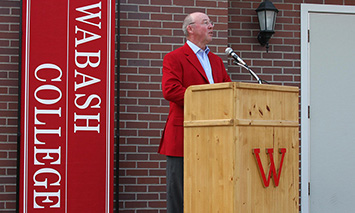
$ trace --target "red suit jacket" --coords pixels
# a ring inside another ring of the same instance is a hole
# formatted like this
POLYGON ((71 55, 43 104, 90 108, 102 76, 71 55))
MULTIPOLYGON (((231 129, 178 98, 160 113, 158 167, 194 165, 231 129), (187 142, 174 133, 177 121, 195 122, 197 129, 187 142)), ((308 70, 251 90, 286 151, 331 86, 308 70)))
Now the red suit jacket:
MULTIPOLYGON (((209 82, 204 70, 199 60, 187 43, 185 45, 169 53, 164 58, 163 65, 162 89, 164 98, 170 102, 170 108, 169 113, 163 134, 161 140, 158 152, 163 155, 182 157, 183 155, 183 138, 184 95, 186 88, 192 85, 208 84, 209 82)), ((221 58, 209 51, 208 55, 210 62, 212 71, 212 75, 215 83, 230 82, 231 80, 226 71, 221 58)))

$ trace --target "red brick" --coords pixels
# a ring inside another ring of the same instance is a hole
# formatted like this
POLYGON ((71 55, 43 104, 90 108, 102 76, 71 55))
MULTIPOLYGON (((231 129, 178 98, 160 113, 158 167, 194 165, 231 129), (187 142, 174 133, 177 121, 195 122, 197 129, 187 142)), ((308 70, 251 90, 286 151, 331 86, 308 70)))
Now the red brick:
POLYGON ((140 5, 139 8, 140 11, 143 12, 159 12, 161 11, 160 7, 158 7, 154 5, 150 6, 151 5, 140 5))
POLYGON ((154 83, 146 84, 142 83, 139 85, 139 89, 146 90, 160 90, 158 91, 162 90, 160 88, 160 82, 158 83, 154 83))
POLYGON ((125 178, 121 177, 117 180, 119 180, 120 184, 136 184, 137 180, 136 182, 136 178, 125 178))
POLYGON ((150 122, 149 125, 150 128, 153 129, 163 129, 165 126, 165 121, 164 123, 150 122))
POLYGON ((158 105, 160 104, 160 100, 158 99, 141 99, 137 102, 141 105, 158 105))
POLYGON ((19 16, 15 17, 17 16, 12 16, 0 15, 0 18, 1 22, 6 23, 19 23, 20 19, 20 18, 19 16))
POLYGON ((285 59, 289 59, 300 60, 300 56, 301 57, 299 53, 285 53, 284 56, 285 59))
MULTIPOLYGON (((217 7, 217 1, 197 1, 196 4, 196 6, 203 7, 213 7, 213 8, 217 7)), ((206 13, 209 14, 211 13, 206 13)))
POLYGON ((159 184, 159 178, 138 178, 137 181, 138 184, 159 184))
MULTIPOLYGON (((1 175, 0 179, 0 183, 5 184, 16 184, 16 177, 7 176, 3 177, 1 175)), ((5 194, 4 196, 9 196, 5 194)), ((2 199, 0 198, 0 200, 4 200, 2 199)), ((14 200, 16 199, 11 199, 14 200)))
POLYGON ((293 76, 291 75, 275 75, 274 77, 274 81, 283 81, 281 82, 289 81, 293 81, 293 76))
POLYGON ((300 74, 300 69, 294 68, 285 68, 284 71, 285 74, 300 74))
POLYGON ((163 155, 157 154, 150 154, 150 160, 164 160, 167 158, 163 155))
POLYGON ((119 146, 120 153, 121 152, 125 153, 130 152, 136 152, 137 148, 136 150, 136 146, 119 146))
POLYGON ((142 74, 161 74, 161 68, 146 67, 142 67, 140 68, 139 69, 139 73, 142 74))
POLYGON ((140 20, 149 19, 149 15, 150 15, 149 13, 135 12, 129 12, 128 15, 128 19, 135 19, 140 20))
POLYGON ((137 161, 148 160, 148 154, 140 154, 134 153, 136 154, 127 154, 127 160, 133 160, 137 161))
POLYGON ((157 162, 138 162, 137 164, 137 168, 159 168, 159 163, 157 162))
POLYGON ((140 200, 157 200, 159 198, 158 194, 148 193, 146 194, 137 194, 137 199, 140 200))
POLYGON ((121 129, 120 128, 119 133, 121 137, 128 136, 137 136, 137 131, 135 130, 131 130, 121 129))
MULTIPOLYGON (((126 172, 128 176, 147 176, 148 174, 148 170, 144 169, 129 169, 131 170, 127 170, 126 172)), ((136 167, 132 167, 130 168, 134 168, 136 167)))
MULTIPOLYGON (((140 21, 140 27, 155 28, 161 28, 161 21, 154 21, 148 20, 146 21, 140 21)), ((144 35, 143 33, 142 35, 144 35)))
POLYGON ((125 26, 128 27, 138 27, 139 25, 139 21, 135 20, 125 20, 121 19, 120 22, 121 27, 125 26))
POLYGON ((255 66, 265 66, 263 67, 268 66, 272 66, 272 61, 267 60, 269 61, 263 60, 253 60, 253 61, 252 65, 255 66))
POLYGON ((124 168, 135 168, 136 164, 136 162, 127 162, 123 161, 125 162, 121 162, 120 161, 119 166, 121 169, 124 168))
POLYGON ((163 14, 159 13, 161 14, 151 14, 151 20, 155 20, 164 21, 162 20, 166 21, 170 21, 174 19, 171 18, 173 18, 172 14, 163 14))
POLYGON ((345 5, 355 5, 355 1, 351 0, 345 0, 345 5))
POLYGON ((136 185, 127 185, 129 186, 125 186, 125 191, 128 192, 145 192, 147 191, 147 187, 146 186, 136 185))
POLYGON ((149 76, 143 75, 145 76, 130 75, 128 77, 128 81, 135 82, 148 82, 149 80, 149 76))
POLYGON ((152 130, 152 129, 150 130, 138 130, 138 136, 154 137, 159 137, 161 136, 160 131, 156 130, 152 130))
POLYGON ((144 51, 140 52, 139 53, 139 57, 137 58, 144 59, 159 59, 161 58, 161 54, 160 53, 146 52, 142 52, 144 51))
POLYGON ((165 6, 162 8, 162 12, 167 13, 183 13, 183 7, 173 7, 165 6))
POLYGON ((338 5, 339 4, 339 0, 325 0, 324 3, 327 4, 337 4, 338 5))
POLYGON ((267 67, 262 69, 264 75, 265 74, 278 74, 282 73, 282 69, 280 68, 272 67, 268 68, 270 67, 267 67))
POLYGON ((166 206, 166 202, 158 201, 152 201, 148 202, 149 207, 154 208, 164 208, 166 206))
POLYGON ((168 44, 161 45, 157 44, 157 45, 152 44, 151 46, 151 50, 154 51, 172 51, 172 45, 168 45, 168 44))
POLYGON ((125 202, 126 209, 127 208, 134 208, 134 209, 138 208, 142 208, 147 207, 147 202, 142 202, 138 201, 132 202, 129 201, 125 202))
POLYGON ((166 186, 156 185, 157 186, 152 185, 149 185, 148 188, 148 192, 165 192, 166 190, 166 186))
POLYGON ((148 35, 149 33, 149 29, 135 28, 129 28, 128 30, 128 34, 133 35, 148 35))
POLYGON ((173 0, 173 5, 188 6, 192 6, 194 5, 194 1, 188 0, 173 0))
POLYGON ((288 52, 292 52, 293 50, 293 46, 279 45, 273 45, 274 51, 288 52))
MULTIPOLYGON (((138 42, 138 36, 127 35, 125 36, 121 36, 121 42, 138 42)), ((123 55, 121 56, 125 56, 127 55, 123 55)))
POLYGON ((119 193, 119 199, 122 200, 134 200, 135 199, 135 195, 134 194, 124 193, 119 193))
POLYGON ((151 35, 155 35, 166 36, 172 36, 172 30, 168 29, 151 29, 150 32, 151 35))
POLYGON ((153 169, 155 170, 151 169, 149 171, 149 175, 152 176, 165 176, 166 174, 166 170, 161 170, 153 169))
POLYGON ((274 61, 274 66, 288 67, 292 67, 293 66, 293 62, 291 61, 281 60, 283 61, 274 61))

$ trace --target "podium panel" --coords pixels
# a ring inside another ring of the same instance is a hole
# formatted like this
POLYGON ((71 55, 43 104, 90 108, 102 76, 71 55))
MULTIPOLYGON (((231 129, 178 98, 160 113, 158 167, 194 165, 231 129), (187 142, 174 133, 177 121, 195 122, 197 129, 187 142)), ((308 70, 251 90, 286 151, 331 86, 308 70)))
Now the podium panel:
POLYGON ((299 156, 298 87, 253 84, 249 83, 230 82, 218 84, 192 86, 185 92, 184 133, 184 213, 207 212, 263 213, 288 212, 299 212, 299 156))

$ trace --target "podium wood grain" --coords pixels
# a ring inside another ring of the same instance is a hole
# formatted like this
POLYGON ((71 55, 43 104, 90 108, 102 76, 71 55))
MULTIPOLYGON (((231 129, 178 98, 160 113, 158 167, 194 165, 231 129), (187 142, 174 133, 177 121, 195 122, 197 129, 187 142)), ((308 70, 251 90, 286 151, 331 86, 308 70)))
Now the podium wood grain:
POLYGON ((189 87, 185 94, 184 133, 184 213, 210 212, 230 213, 265 213, 298 212, 299 200, 299 121, 298 91, 297 87, 232 82, 209 85, 202 85, 189 87), (253 151, 256 147, 261 149, 260 156, 265 173, 268 175, 270 163, 265 149, 270 148, 274 149, 273 155, 276 169, 279 169, 281 157, 279 153, 279 148, 286 148, 286 152, 279 184, 276 188, 271 179, 269 187, 264 187, 253 151))

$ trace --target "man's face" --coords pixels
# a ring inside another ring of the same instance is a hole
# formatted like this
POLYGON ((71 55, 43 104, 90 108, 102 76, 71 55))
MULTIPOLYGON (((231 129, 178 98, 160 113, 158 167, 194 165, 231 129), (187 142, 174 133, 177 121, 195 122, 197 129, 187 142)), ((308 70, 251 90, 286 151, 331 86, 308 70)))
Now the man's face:
POLYGON ((194 39, 195 40, 205 45, 210 42, 212 41, 213 33, 213 23, 206 14, 201 13, 197 13, 194 17, 194 22, 192 22, 191 27, 192 32, 191 35, 193 35, 194 39))

